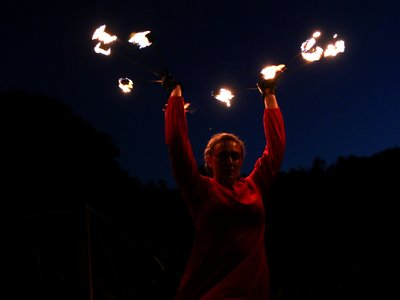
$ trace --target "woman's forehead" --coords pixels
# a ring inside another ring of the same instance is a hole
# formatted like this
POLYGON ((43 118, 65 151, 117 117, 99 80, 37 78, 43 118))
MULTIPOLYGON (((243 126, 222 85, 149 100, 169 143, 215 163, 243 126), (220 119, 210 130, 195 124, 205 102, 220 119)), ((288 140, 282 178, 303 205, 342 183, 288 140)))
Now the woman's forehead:
POLYGON ((227 151, 225 150, 234 151, 238 151, 242 152, 242 147, 240 143, 236 141, 232 140, 221 140, 223 141, 219 141, 214 147, 214 151, 227 151))

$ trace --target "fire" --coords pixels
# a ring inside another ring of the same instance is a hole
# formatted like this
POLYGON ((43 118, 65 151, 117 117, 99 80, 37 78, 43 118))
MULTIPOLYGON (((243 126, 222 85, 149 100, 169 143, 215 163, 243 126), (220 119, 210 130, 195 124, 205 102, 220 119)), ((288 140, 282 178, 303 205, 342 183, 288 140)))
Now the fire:
POLYGON ((112 43, 117 40, 117 36, 113 35, 108 34, 110 33, 105 32, 106 25, 102 25, 96 29, 92 37, 92 40, 97 40, 100 42, 95 46, 94 50, 97 54, 98 53, 105 55, 110 55, 111 53, 111 48, 109 47, 105 49, 103 48, 104 46, 112 43))
POLYGON ((332 56, 336 56, 339 53, 344 52, 345 48, 345 45, 343 40, 338 40, 340 41, 336 41, 335 44, 328 44, 326 49, 324 53, 324 57, 332 56))
POLYGON ((277 72, 282 72, 285 67, 284 63, 279 65, 276 65, 268 66, 263 69, 262 68, 261 74, 263 75, 265 80, 271 79, 275 77, 277 72))
POLYGON ((143 32, 135 32, 131 33, 130 38, 128 41, 130 43, 139 45, 139 47, 140 49, 151 45, 152 44, 146 36, 146 35, 150 33, 152 31, 145 31, 143 32))
POLYGON ((96 29, 92 37, 92 41, 96 39, 107 44, 111 43, 117 39, 117 36, 113 35, 108 34, 110 33, 105 32, 106 25, 103 25, 96 29))
POLYGON ((134 85, 131 79, 127 78, 121 78, 118 80, 119 84, 119 88, 123 91, 121 92, 128 93, 132 91, 134 85))
MULTIPOLYGON (((345 48, 345 44, 343 40, 338 40, 333 44, 328 44, 324 49, 317 45, 317 40, 322 34, 318 31, 313 33, 312 37, 307 40, 301 44, 301 53, 303 58, 307 61, 319 61, 322 57, 335 56, 339 53, 344 52, 345 48)), ((333 39, 337 39, 337 34, 333 35, 333 39)))
POLYGON ((306 41, 302 43, 301 48, 303 52, 305 51, 309 51, 316 44, 316 40, 321 34, 321 33, 317 31, 316 33, 315 31, 311 38, 306 40, 306 41))
POLYGON ((229 108, 231 104, 231 100, 234 96, 230 90, 223 88, 222 88, 216 93, 212 93, 212 96, 218 100, 224 103, 225 103, 229 108))

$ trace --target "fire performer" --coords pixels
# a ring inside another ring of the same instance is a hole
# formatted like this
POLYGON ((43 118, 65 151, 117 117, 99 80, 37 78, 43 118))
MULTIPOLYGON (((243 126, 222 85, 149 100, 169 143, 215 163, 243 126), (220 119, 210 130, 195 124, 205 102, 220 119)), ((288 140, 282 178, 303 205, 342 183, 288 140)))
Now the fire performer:
POLYGON ((284 153, 286 142, 283 117, 275 95, 277 77, 267 80, 261 76, 257 86, 263 97, 265 107, 263 121, 266 144, 261 156, 256 162, 252 171, 247 177, 240 177, 245 151, 244 143, 234 134, 223 132, 212 136, 207 145, 204 152, 205 165, 210 172, 210 176, 201 175, 198 170, 189 139, 181 84, 168 74, 162 77, 162 86, 170 93, 165 112, 166 140, 175 179, 189 210, 195 226, 195 237, 189 259, 175 297, 176 300, 215 300, 228 299, 265 300, 270 299, 269 274, 265 246, 265 220, 264 203, 267 192, 279 170, 284 153))

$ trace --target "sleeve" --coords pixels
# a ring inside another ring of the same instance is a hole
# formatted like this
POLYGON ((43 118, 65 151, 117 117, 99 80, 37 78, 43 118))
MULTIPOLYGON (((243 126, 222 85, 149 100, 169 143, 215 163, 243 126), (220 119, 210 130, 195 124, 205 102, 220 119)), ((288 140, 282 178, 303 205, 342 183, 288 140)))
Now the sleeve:
POLYGON ((200 175, 197 166, 189 139, 186 115, 184 108, 184 101, 183 97, 173 96, 169 98, 165 112, 165 137, 172 166, 173 174, 179 188, 184 195, 189 193, 192 189, 197 179, 200 175))
POLYGON ((283 158, 286 145, 286 137, 282 113, 279 108, 267 109, 264 110, 263 122, 266 141, 266 145, 262 155, 256 162, 253 170, 249 176, 260 189, 263 194, 265 194, 272 183, 278 172, 283 158))

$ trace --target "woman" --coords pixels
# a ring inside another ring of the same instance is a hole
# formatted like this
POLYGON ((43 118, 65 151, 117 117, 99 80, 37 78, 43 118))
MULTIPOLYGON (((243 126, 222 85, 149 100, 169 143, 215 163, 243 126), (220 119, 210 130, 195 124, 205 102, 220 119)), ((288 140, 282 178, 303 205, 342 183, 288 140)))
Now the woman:
POLYGON ((257 85, 263 97, 265 107, 263 121, 266 140, 266 146, 261 156, 256 162, 249 176, 241 178, 240 173, 245 152, 243 143, 237 136, 227 133, 217 134, 210 139, 204 153, 205 163, 212 176, 204 176, 199 173, 189 139, 181 85, 168 75, 163 77, 162 85, 170 94, 165 112, 166 140, 175 179, 189 210, 195 226, 195 236, 191 253, 176 295, 175 300, 207 300, 236 299, 265 300, 270 298, 269 281, 269 272, 266 255, 264 238, 265 226, 265 217, 263 201, 270 185, 277 174, 283 157, 285 146, 285 135, 283 118, 275 94, 276 79, 269 80, 261 79, 257 85))

